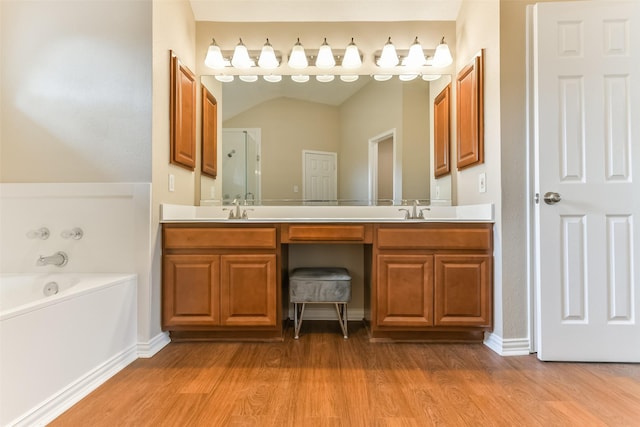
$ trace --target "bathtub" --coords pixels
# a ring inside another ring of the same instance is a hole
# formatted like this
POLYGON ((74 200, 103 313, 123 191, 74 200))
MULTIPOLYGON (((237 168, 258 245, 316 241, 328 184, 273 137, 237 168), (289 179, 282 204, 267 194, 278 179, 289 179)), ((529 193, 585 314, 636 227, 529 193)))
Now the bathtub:
POLYGON ((49 274, 0 275, 0 426, 44 425, 66 410, 136 358, 137 298, 137 277, 132 274, 86 274, 57 273, 49 274))

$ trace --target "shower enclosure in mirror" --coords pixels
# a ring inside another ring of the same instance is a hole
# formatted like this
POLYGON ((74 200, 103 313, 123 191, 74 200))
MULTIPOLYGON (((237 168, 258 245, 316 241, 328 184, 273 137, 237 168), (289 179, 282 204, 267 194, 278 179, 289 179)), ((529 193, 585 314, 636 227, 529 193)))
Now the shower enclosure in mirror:
POLYGON ((260 165, 260 129, 250 128, 227 128, 223 130, 222 145, 222 170, 223 178, 222 183, 223 203, 228 204, 236 200, 242 200, 249 204, 259 203, 261 198, 260 165))

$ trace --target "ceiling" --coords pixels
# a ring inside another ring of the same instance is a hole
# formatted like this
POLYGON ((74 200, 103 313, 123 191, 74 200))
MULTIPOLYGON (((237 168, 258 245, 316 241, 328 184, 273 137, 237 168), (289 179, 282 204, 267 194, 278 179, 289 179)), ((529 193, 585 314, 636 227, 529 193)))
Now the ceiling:
POLYGON ((457 17, 462 0, 283 0, 279 1, 267 0, 190 0, 191 5, 196 21, 235 22, 337 22, 370 21, 388 22, 401 21, 455 21, 457 17))

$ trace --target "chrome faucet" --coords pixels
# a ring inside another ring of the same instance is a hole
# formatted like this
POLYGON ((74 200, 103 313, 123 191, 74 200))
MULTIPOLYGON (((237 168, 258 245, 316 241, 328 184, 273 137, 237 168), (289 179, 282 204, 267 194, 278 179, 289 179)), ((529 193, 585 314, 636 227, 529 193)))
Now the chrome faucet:
POLYGON ((225 208, 222 210, 229 210, 228 220, 229 219, 241 219, 242 215, 240 209, 240 203, 238 199, 234 199, 232 204, 236 207, 232 208, 225 208))
POLYGON ((41 255, 37 261, 38 266, 54 265, 60 267, 61 267, 67 264, 68 260, 68 256, 65 252, 59 251, 52 255, 45 257, 41 255))
POLYGON ((431 209, 428 207, 417 209, 420 205, 418 200, 413 200, 411 212, 408 208, 400 208, 398 211, 405 212, 404 217, 406 219, 425 219, 424 211, 428 211, 431 209))

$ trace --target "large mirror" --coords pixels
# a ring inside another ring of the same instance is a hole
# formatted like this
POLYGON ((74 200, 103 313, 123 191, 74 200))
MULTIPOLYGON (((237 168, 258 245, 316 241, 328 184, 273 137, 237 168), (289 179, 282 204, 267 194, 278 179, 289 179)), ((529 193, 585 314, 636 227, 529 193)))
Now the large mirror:
POLYGON ((202 84, 220 94, 218 104, 221 109, 221 161, 218 176, 222 184, 219 198, 224 203, 239 199, 258 204, 267 204, 272 201, 289 202, 338 200, 344 203, 365 204, 399 204, 406 200, 419 200, 446 203, 451 199, 450 177, 435 179, 433 175, 433 101, 452 80, 446 75, 429 82, 419 78, 403 82, 396 76, 386 81, 378 81, 368 76, 361 76, 354 82, 344 82, 337 78, 330 82, 319 82, 312 75, 306 83, 295 82, 285 75, 280 82, 270 83, 260 78, 254 82, 246 82, 237 78, 232 82, 220 83, 211 76, 201 76, 202 84))

